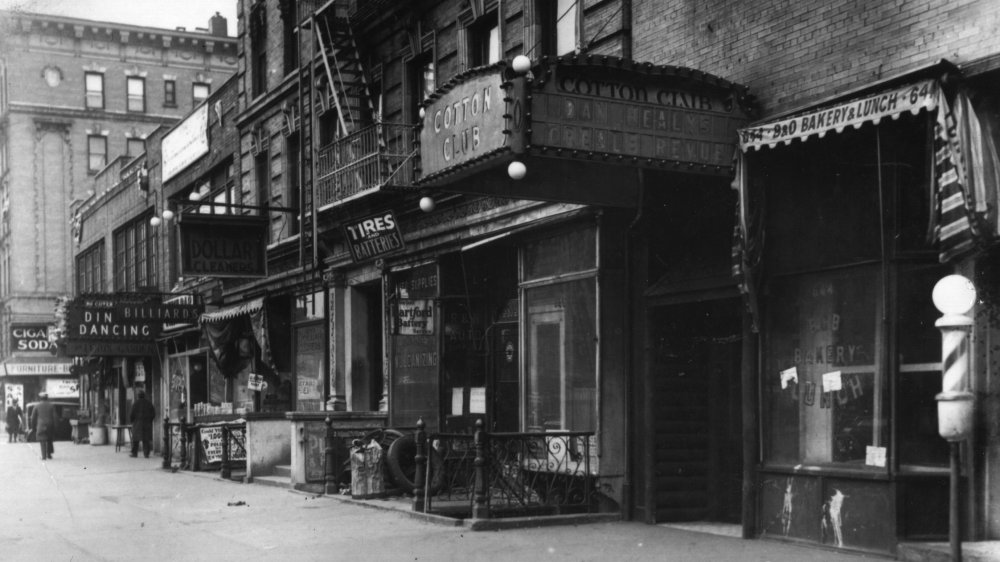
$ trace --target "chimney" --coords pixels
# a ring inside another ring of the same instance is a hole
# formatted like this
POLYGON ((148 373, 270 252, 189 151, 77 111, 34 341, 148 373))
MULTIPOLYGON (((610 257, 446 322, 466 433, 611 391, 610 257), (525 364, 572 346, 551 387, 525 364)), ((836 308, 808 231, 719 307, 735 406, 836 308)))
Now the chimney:
POLYGON ((227 19, 218 12, 210 18, 209 25, 210 35, 217 37, 228 37, 228 24, 227 19))

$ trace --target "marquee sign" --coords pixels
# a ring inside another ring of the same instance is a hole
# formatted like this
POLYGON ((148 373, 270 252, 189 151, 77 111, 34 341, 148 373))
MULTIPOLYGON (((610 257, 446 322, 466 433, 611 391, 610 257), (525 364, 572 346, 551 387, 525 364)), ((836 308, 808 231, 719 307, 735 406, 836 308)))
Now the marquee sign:
POLYGON ((160 335, 165 324, 196 323, 202 307, 193 304, 173 303, 162 303, 159 293, 146 295, 140 293, 112 294, 89 294, 75 298, 67 304, 65 352, 69 355, 119 355, 123 356, 144 355, 155 349, 155 339, 160 335))
POLYGON ((531 98, 530 146, 550 155, 573 156, 652 167, 684 165, 683 169, 730 175, 737 139, 737 129, 749 121, 740 103, 743 94, 737 86, 700 72, 672 67, 638 70, 626 69, 619 65, 591 63, 587 58, 546 66, 540 80, 536 78, 531 98))

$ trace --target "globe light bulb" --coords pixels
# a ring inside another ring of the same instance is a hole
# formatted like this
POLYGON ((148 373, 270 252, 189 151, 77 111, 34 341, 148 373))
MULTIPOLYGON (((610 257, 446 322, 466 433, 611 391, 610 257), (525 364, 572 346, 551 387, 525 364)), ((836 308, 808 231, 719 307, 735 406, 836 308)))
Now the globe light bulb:
POLYGON ((508 166, 508 174, 510 178, 516 180, 520 180, 524 178, 526 174, 526 168, 525 164, 519 161, 512 161, 508 166))
POLYGON ((514 57, 512 61, 511 67, 513 71, 519 74, 525 74, 530 70, 531 66, 531 61, 528 56, 523 55, 519 55, 514 57))
POLYGON ((436 206, 435 200, 432 197, 426 196, 420 199, 419 204, 420 209, 426 212, 430 212, 434 210, 436 206))
POLYGON ((163 211, 162 216, 163 220, 167 221, 171 221, 174 217, 174 212, 168 209, 163 211))
POLYGON ((189 200, 195 202, 199 201, 201 199, 201 195, 200 192, 196 191, 192 191, 189 195, 189 200))
POLYGON ((976 301, 976 290, 974 284, 964 276, 955 274, 944 277, 934 286, 932 293, 932 300, 937 309, 943 314, 947 315, 954 314, 961 315, 971 310, 976 301))
POLYGON ((151 226, 156 227, 160 226, 161 222, 162 222, 160 218, 155 216, 151 218, 149 222, 151 226))

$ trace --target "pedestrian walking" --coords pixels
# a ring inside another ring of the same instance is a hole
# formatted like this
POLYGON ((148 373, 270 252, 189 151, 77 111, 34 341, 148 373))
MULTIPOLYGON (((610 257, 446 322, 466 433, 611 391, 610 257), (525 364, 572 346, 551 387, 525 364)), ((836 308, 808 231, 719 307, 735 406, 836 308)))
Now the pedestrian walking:
POLYGON ((21 431, 21 428, 23 424, 23 412, 16 399, 13 399, 8 407, 6 411, 6 427, 9 437, 9 442, 16 442, 21 431))
POLYGON ((151 402, 146 398, 146 393, 140 390, 136 401, 133 405, 130 414, 130 421, 132 425, 132 444, 131 457, 137 457, 139 443, 142 443, 144 457, 149 458, 152 444, 153 422, 155 418, 155 408, 151 402))
POLYGON ((36 438, 40 444, 42 460, 51 459, 54 449, 52 441, 55 436, 55 432, 57 427, 57 421, 55 408, 48 400, 48 395, 46 391, 39 393, 39 401, 35 406, 31 414, 30 424, 31 428, 34 432, 36 438))

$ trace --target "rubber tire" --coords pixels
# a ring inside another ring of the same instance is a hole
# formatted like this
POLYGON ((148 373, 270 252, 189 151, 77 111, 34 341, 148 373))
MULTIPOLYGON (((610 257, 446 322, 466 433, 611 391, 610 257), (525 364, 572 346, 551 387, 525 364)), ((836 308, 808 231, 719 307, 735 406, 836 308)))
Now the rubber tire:
MULTIPOLYGON (((405 492, 412 494, 416 490, 414 481, 416 468, 415 458, 416 454, 416 441, 414 435, 408 434, 398 438, 390 444, 386 457, 386 463, 391 477, 396 486, 405 492)), ((443 486, 445 478, 441 456, 435 449, 429 447, 429 457, 431 464, 433 478, 430 483, 430 494, 433 495, 439 492, 443 486)))

